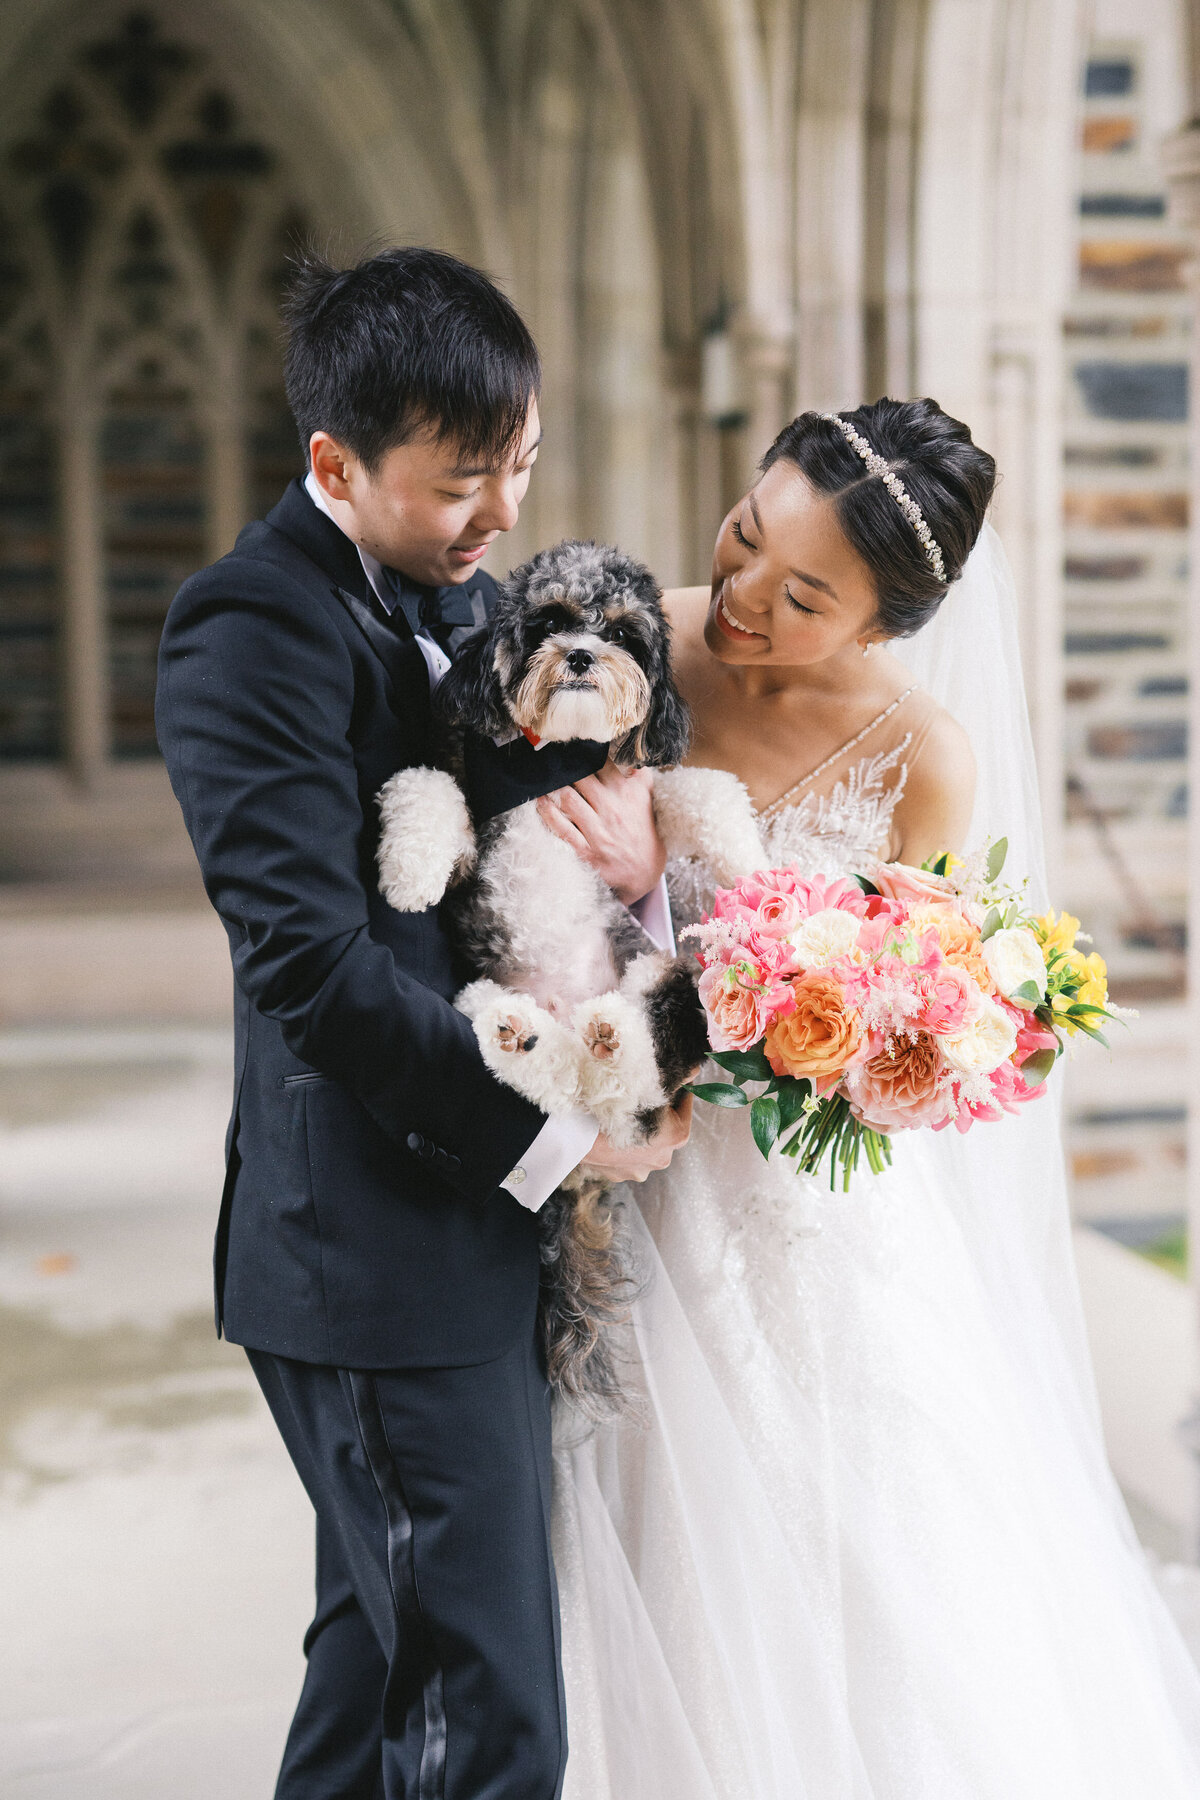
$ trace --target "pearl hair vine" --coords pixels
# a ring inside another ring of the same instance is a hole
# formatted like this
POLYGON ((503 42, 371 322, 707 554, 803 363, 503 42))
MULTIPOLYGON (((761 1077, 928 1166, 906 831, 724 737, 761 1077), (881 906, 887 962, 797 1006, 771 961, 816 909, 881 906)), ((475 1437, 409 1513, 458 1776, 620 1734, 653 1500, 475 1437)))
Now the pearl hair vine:
POLYGON ((947 580, 942 552, 933 535, 919 507, 888 463, 853 426, 838 413, 824 412, 820 416, 838 427, 850 445, 862 459, 871 475, 880 479, 912 527, 938 581, 946 585, 947 580))

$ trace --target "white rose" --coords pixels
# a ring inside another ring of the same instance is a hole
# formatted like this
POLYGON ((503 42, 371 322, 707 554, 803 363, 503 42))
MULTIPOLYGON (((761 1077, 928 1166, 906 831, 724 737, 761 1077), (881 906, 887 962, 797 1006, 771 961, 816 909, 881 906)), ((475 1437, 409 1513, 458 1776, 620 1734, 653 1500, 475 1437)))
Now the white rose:
POLYGON ((788 938, 803 968, 827 966, 845 956, 856 946, 861 922, 857 916, 843 909, 827 908, 810 915, 788 938))
POLYGON ((1018 927, 996 931, 983 945, 983 954, 987 968, 1000 992, 1015 1004, 1031 1008, 1046 997, 1046 969, 1040 946, 1034 934, 1028 929, 1018 927), (1036 990, 1037 1001, 1015 998, 1017 991, 1026 983, 1031 983, 1036 990))
POLYGON ((1011 1056, 1016 1047, 1017 1035, 1016 1028, 1009 1016, 994 1001, 985 1000, 978 1016, 960 1032, 937 1040, 946 1061, 955 1072, 965 1076, 990 1073, 1011 1056))

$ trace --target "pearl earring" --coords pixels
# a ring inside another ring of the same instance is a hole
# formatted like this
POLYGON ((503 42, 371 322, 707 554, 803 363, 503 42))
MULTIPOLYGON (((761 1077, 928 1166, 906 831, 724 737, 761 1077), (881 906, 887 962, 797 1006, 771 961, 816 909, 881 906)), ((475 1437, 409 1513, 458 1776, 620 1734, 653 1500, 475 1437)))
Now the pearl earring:
POLYGON ((868 656, 872 647, 869 641, 862 646, 862 655, 864 658, 868 656))

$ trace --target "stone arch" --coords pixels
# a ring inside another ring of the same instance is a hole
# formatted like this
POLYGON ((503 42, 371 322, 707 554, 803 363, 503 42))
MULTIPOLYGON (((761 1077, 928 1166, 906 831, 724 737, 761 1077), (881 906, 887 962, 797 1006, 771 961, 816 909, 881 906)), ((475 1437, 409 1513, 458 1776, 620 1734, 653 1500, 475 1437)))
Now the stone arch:
POLYGON ((0 89, 20 98, 3 109, 6 180, 0 345, 7 373, 0 408, 12 462, 24 461, 27 505, 11 507, 1 551, 8 677, 0 703, 0 755, 65 758, 81 778, 94 778, 112 756, 153 754, 153 673, 158 630, 173 589, 189 570, 227 549, 243 522, 272 503, 298 459, 281 388, 276 303, 287 254, 306 236, 348 251, 368 237, 418 237, 477 255, 503 238, 498 218, 479 216, 481 156, 469 181, 462 156, 446 155, 403 104, 427 81, 429 54, 450 55, 444 43, 414 51, 391 14, 366 21, 374 30, 335 32, 341 66, 325 61, 319 82, 310 60, 330 53, 330 14, 355 8, 272 4, 190 10, 171 0, 140 8, 35 6, 0 39, 11 48, 0 89), (340 84, 347 113, 312 111, 311 96, 340 84), (30 469, 42 471, 37 493, 28 491, 30 469))

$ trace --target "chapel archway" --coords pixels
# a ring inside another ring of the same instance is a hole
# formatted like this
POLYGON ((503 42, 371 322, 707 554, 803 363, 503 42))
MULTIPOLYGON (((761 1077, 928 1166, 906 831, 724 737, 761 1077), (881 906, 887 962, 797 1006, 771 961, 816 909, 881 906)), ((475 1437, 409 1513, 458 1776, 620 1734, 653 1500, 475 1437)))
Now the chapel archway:
POLYGON ((0 481, 6 496, 0 539, 0 597, 6 653, 0 687, 0 755, 8 760, 64 758, 86 777, 108 761, 153 755, 154 658, 165 609, 183 576, 229 547, 243 523, 271 501, 300 463, 281 380, 276 303, 288 256, 303 241, 308 223, 285 157, 235 91, 212 54, 167 12, 143 8, 81 35, 32 103, 17 113, 1 151, 6 204, 0 218, 0 481))

